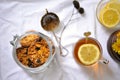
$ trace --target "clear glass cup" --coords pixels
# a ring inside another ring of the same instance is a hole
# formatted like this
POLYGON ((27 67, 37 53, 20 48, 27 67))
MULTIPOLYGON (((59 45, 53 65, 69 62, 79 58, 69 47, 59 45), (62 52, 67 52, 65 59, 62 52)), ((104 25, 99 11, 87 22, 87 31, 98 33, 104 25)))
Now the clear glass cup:
POLYGON ((109 62, 107 59, 103 58, 102 53, 103 53, 102 48, 99 42, 95 39, 91 37, 88 37, 87 39, 87 43, 86 42, 86 38, 83 38, 78 41, 75 45, 74 50, 74 54, 73 54, 75 59, 77 63, 81 65, 82 64, 84 66, 92 66, 97 63, 100 62, 105 63, 103 64, 108 64, 109 62), (80 46, 84 44, 92 44, 93 44, 97 46, 99 48, 100 52, 99 58, 95 63, 88 65, 83 64, 80 60, 78 56, 78 51, 80 46))
POLYGON ((29 72, 35 73, 39 73, 45 71, 48 67, 53 59, 56 52, 56 48, 52 40, 47 36, 39 32, 31 31, 32 32, 27 32, 24 34, 20 36, 16 35, 16 37, 15 35, 13 41, 9 42, 12 44, 13 48, 13 57, 16 63, 25 70, 29 72), (29 67, 24 65, 19 61, 17 57, 16 50, 17 48, 21 47, 20 40, 24 37, 30 34, 35 34, 41 37, 46 40, 47 43, 50 51, 50 54, 47 60, 44 64, 34 68, 29 67))
MULTIPOLYGON (((100 17, 100 11, 104 8, 107 3, 111 1, 112 0, 100 0, 100 1, 97 6, 96 11, 96 15, 97 19, 101 25, 107 28, 109 28, 103 24, 100 20, 99 15, 100 17)), ((110 28, 112 28, 119 27, 120 23, 118 23, 118 24, 110 28)), ((117 0, 119 1, 120 1, 120 0, 117 0)))

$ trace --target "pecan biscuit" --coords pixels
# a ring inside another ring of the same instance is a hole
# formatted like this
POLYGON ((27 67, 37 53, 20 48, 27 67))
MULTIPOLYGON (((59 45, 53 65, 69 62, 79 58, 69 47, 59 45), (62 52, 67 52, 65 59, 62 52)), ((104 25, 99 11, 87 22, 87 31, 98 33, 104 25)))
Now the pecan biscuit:
POLYGON ((32 43, 38 40, 39 40, 39 36, 35 34, 31 34, 29 35, 28 35, 24 37, 20 40, 20 44, 24 47, 29 47, 31 44, 32 43))
POLYGON ((17 57, 20 62, 25 65, 27 65, 28 61, 27 63, 27 54, 28 50, 27 52, 28 49, 23 47, 19 47, 21 48, 17 48, 16 53, 17 53, 17 57))

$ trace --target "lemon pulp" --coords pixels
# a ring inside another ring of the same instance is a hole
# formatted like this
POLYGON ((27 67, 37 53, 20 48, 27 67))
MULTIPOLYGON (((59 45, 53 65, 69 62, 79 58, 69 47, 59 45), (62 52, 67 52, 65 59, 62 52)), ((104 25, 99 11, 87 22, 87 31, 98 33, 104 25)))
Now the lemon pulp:
POLYGON ((96 45, 92 44, 84 44, 80 46, 78 52, 78 57, 81 63, 85 65, 89 65, 93 64, 99 60, 100 56, 100 51, 98 47, 96 45))
POLYGON ((106 9, 103 13, 102 17, 102 21, 104 25, 110 28, 116 26, 119 22, 119 15, 118 11, 114 10, 116 9, 108 8, 110 9, 106 9))

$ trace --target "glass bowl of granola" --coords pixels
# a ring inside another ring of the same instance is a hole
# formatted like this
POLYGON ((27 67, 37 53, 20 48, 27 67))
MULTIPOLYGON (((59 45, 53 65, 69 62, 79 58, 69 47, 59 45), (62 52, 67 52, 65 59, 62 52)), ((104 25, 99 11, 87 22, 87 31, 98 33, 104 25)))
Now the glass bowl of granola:
POLYGON ((107 49, 111 57, 118 63, 120 63, 120 30, 116 30, 118 31, 113 32, 110 36, 107 43, 107 49))
POLYGON ((53 41, 47 36, 39 32, 31 31, 32 32, 27 32, 24 34, 20 36, 14 36, 14 40, 12 41, 11 42, 12 46, 13 44, 13 57, 17 64, 24 69, 30 72, 37 73, 42 72, 47 69, 47 68, 51 62, 54 56, 56 51, 53 41))

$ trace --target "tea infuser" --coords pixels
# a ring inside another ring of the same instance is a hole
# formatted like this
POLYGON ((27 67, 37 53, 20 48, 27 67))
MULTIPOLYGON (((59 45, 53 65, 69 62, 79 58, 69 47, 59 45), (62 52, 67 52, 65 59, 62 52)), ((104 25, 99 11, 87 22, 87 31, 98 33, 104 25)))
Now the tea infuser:
POLYGON ((85 32, 84 35, 86 40, 84 41, 87 43, 88 38, 91 34, 91 32, 85 32))
POLYGON ((63 56, 69 55, 68 54, 68 50, 64 47, 62 46, 61 41, 61 36, 60 38, 56 36, 55 31, 60 27, 59 24, 60 26, 60 21, 58 16, 54 13, 52 12, 48 12, 47 8, 46 10, 46 14, 42 17, 41 22, 42 28, 47 31, 50 32, 52 32, 54 37, 55 37, 56 40, 59 46, 60 51, 60 55, 63 56), (63 54, 62 50, 63 48, 66 52, 66 54, 63 54))

